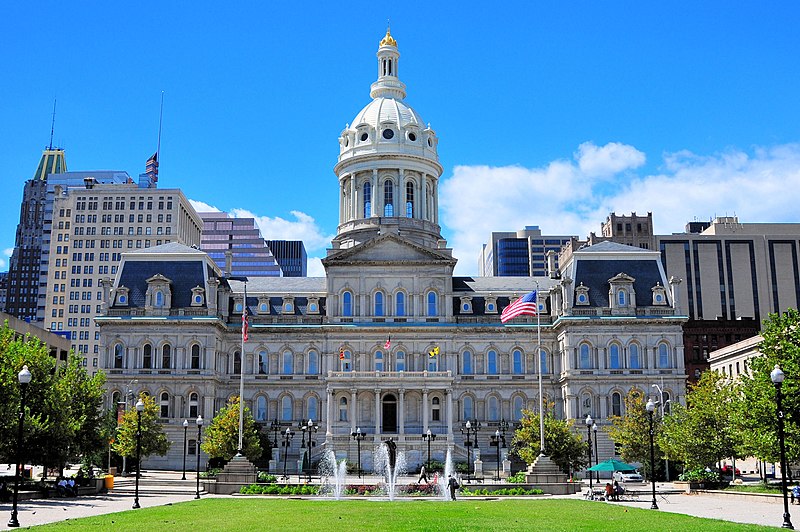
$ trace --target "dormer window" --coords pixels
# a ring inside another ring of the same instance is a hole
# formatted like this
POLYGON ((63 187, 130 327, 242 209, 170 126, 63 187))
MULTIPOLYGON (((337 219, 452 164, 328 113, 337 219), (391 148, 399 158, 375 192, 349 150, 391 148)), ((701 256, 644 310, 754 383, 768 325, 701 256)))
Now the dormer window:
POLYGON ((282 311, 283 314, 294 314, 295 308, 294 301, 294 297, 286 296, 283 298, 282 311))
POLYGON ((319 301, 319 297, 308 297, 307 314, 319 314, 320 310, 319 301))
POLYGON ((472 297, 468 296, 464 296, 460 298, 461 302, 460 305, 460 309, 462 314, 471 314, 473 311, 472 301, 472 297))
POLYGON ((487 314, 497 314, 497 304, 495 296, 487 296, 485 299, 485 310, 487 314))
POLYGON ((270 314, 269 302, 269 298, 263 296, 258 298, 257 308, 257 314, 270 314))
POLYGON ((664 286, 660 285, 660 282, 656 282, 658 283, 652 289, 652 305, 657 306, 663 306, 667 305, 667 296, 666 291, 664 286))
POLYGON ((161 274, 157 274, 147 280, 148 287, 145 298, 147 311, 166 311, 171 308, 172 304, 171 297, 171 286, 172 281, 161 274))
POLYGON ((630 313, 636 306, 636 297, 634 289, 634 278, 624 273, 620 273, 608 281, 610 286, 609 291, 609 303, 613 313, 624 314, 630 313))
POLYGON ((192 289, 192 293, 191 306, 194 307, 203 306, 205 299, 205 292, 204 288, 200 286, 197 286, 192 289))
POLYGON ((115 305, 120 306, 129 306, 129 289, 123 286, 117 287, 115 298, 115 305))
POLYGON ((586 306, 590 305, 590 301, 589 294, 590 288, 580 283, 580 285, 575 288, 576 294, 576 306, 586 306))

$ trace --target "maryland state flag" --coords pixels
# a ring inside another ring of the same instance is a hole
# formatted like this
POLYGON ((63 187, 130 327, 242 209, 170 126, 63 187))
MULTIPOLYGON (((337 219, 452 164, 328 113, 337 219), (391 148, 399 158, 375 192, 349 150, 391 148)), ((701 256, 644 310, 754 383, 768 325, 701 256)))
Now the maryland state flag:
POLYGON ((430 358, 433 358, 440 354, 440 348, 437 346, 433 347, 428 353, 430 358))
POLYGON ((344 348, 341 348, 339 354, 339 358, 340 360, 344 360, 345 358, 344 348))
POLYGON ((243 311, 242 318, 242 338, 243 342, 247 342, 249 337, 248 330, 249 327, 248 314, 246 307, 243 311))

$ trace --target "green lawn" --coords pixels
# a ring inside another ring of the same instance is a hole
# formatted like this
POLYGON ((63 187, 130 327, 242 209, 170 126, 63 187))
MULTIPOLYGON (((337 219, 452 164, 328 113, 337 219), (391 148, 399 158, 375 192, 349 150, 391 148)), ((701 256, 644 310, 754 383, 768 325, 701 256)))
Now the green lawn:
POLYGON ((484 500, 463 499, 456 502, 426 501, 402 501, 392 502, 373 500, 322 501, 260 497, 237 497, 233 498, 210 498, 167 506, 147 508, 90 518, 72 520, 35 528, 42 531, 61 530, 122 530, 126 531, 171 532, 178 530, 291 530, 318 531, 345 530, 350 532, 404 530, 458 531, 521 530, 571 531, 580 530, 647 531, 701 531, 766 530, 770 528, 704 519, 676 514, 578 500, 510 499, 488 501, 484 500))

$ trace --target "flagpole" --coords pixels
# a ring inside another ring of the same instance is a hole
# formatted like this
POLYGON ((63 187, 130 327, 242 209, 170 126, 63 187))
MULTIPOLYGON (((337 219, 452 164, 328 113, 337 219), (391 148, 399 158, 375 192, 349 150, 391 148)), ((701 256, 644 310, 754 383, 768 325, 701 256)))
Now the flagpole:
POLYGON ((540 429, 540 455, 545 455, 544 430, 543 390, 542 377, 543 370, 542 366, 541 345, 540 311, 539 302, 540 293, 539 292, 539 285, 537 280, 536 284, 537 292, 536 302, 537 314, 537 355, 539 366, 538 378, 539 396, 540 429))
POLYGON ((243 443, 244 399, 244 383, 245 353, 245 324, 247 309, 247 282, 245 279, 244 284, 244 295, 242 315, 242 330, 241 343, 240 366, 240 391, 239 398, 240 402, 239 413, 239 426, 238 449, 237 456, 241 456, 243 453, 243 443))

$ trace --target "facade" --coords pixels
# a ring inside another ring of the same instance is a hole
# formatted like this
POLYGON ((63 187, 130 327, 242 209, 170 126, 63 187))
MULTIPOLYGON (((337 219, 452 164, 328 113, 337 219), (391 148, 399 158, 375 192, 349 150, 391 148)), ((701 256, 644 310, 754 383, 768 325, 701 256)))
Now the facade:
POLYGON ((80 186, 67 186, 56 184, 53 191, 52 216, 48 262, 49 281, 46 286, 46 316, 50 331, 68 331, 75 352, 84 355, 84 364, 94 373, 100 366, 100 335, 93 318, 105 312, 103 295, 114 276, 122 254, 125 250, 143 249, 172 242, 179 242, 199 247, 202 221, 179 189, 142 188, 128 181, 103 183, 85 175, 80 186))
POLYGON ((270 240, 266 240, 267 245, 273 254, 281 269, 285 277, 307 277, 307 254, 304 245, 302 241, 270 240))
POLYGON ((761 355, 759 348, 763 338, 760 334, 752 337, 732 344, 720 349, 711 352, 708 360, 711 371, 716 371, 732 380, 737 380, 741 374, 750 374, 750 360, 761 355))
POLYGON ((589 237, 589 244, 594 244, 604 240, 608 240, 644 249, 657 249, 653 226, 652 213, 648 212, 646 216, 639 216, 634 212, 629 215, 618 215, 612 211, 601 226, 601 236, 599 237, 592 232, 589 237))
MULTIPOLYGON (((563 246, 577 237, 571 236, 543 236, 538 226, 527 226, 522 230, 511 232, 493 232, 490 239, 490 243, 483 245, 479 259, 479 272, 481 276, 544 276, 548 274, 547 256, 551 252, 557 256, 563 246)), ((555 268, 559 265, 556 257, 555 268)))
MULTIPOLYGON (((421 463, 427 448, 420 436, 429 429, 438 436, 431 448, 436 459, 451 448, 457 461, 468 458, 460 430, 467 420, 480 424, 474 458, 490 451, 489 438, 503 421, 519 421, 524 409, 539 410, 539 374, 545 403, 560 417, 581 421, 589 413, 602 428, 612 414, 624 414, 624 397, 633 386, 647 394, 657 381, 673 401, 684 400, 682 325, 685 319, 656 252, 607 242, 576 251, 548 277, 453 277, 456 262, 438 226, 438 186, 441 173, 437 135, 405 101, 405 86, 398 78, 399 50, 388 30, 378 49, 378 80, 371 85, 371 100, 339 135, 339 158, 334 168, 339 184, 339 227, 324 262, 325 278, 259 277, 245 282, 229 279, 205 252, 175 243, 124 252, 103 316, 96 317, 104 348, 101 363, 108 373, 108 402, 117 402, 135 378, 134 393, 149 392, 161 406, 162 425, 174 444, 166 457, 149 457, 144 467, 181 468, 182 420, 202 414, 208 421, 244 383, 244 400, 265 433, 273 426, 282 431, 311 419, 319 423, 313 462, 322 448, 355 461, 356 444, 350 436, 357 428, 367 435, 361 461, 370 464, 373 446, 392 437, 410 465, 421 463), (503 326, 499 313, 514 300, 536 288, 540 317, 521 316, 503 326), (242 356, 241 315, 246 305, 249 317, 249 337, 242 356)), ((296 437, 285 452, 289 465, 302 458, 301 442, 296 437)), ((600 459, 613 456, 614 446, 600 430, 600 459)), ((494 469, 491 453, 484 467, 494 469)))
POLYGON ((50 332, 8 314, 0 312, 0 321, 8 324, 9 328, 13 330, 18 337, 28 335, 38 339, 47 346, 50 354, 58 363, 66 361, 71 348, 71 341, 64 335, 50 332))
POLYGON ((15 245, 9 264, 9 268, 6 301, 4 307, 5 312, 13 316, 35 322, 43 321, 44 308, 40 308, 40 280, 42 257, 42 247, 45 236, 45 218, 48 176, 67 171, 64 150, 50 146, 44 150, 34 177, 25 183, 20 211, 20 219, 16 230, 15 245))
POLYGON ((198 213, 203 220, 203 228, 200 249, 208 253, 220 269, 231 272, 234 276, 258 277, 263 276, 282 276, 281 268, 263 238, 254 218, 231 218, 227 213, 217 212, 198 213), (226 262, 229 254, 231 262, 229 267, 226 262))

